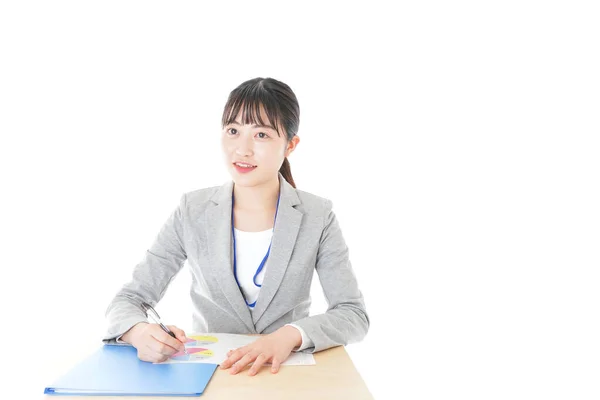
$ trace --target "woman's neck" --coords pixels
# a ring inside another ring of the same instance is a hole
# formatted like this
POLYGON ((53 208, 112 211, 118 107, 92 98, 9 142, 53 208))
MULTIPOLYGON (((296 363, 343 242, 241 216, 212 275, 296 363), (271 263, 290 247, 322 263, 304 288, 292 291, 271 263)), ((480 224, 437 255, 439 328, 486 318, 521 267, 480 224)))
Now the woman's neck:
POLYGON ((274 178, 276 179, 254 186, 242 186, 234 184, 233 192, 235 199, 234 208, 251 211, 263 211, 273 209, 276 207, 279 193, 279 185, 280 187, 279 177, 274 178))

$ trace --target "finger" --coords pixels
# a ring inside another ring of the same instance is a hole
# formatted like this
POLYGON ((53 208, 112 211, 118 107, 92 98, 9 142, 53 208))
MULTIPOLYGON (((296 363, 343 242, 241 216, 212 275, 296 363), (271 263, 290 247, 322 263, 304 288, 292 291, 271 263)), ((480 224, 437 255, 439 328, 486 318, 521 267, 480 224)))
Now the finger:
POLYGON ((163 362, 169 359, 169 356, 163 354, 157 353, 154 352, 148 349, 146 349, 142 351, 144 352, 147 359, 151 362, 159 362, 157 363, 163 362))
POLYGON ((248 375, 252 376, 256 374, 268 359, 269 357, 267 356, 263 353, 261 353, 256 359, 253 364, 249 371, 248 375))
POLYGON ((140 360, 143 361, 149 361, 151 360, 147 357, 147 353, 138 349, 137 355, 140 360))
POLYGON ((236 374, 237 372, 241 371, 251 362, 255 360, 256 356, 249 352, 233 365, 230 371, 231 374, 236 374))
POLYGON ((227 359, 222 362, 220 366, 221 369, 226 369, 228 368, 244 356, 244 354, 238 353, 235 351, 228 355, 227 359))
POLYGON ((170 353, 170 350, 167 348, 162 349, 167 352, 155 350, 163 354, 171 355, 175 352, 182 351, 184 350, 184 346, 182 342, 172 337, 161 329, 160 328, 157 330, 152 330, 151 336, 157 341, 174 350, 174 352, 170 353))
MULTIPOLYGON (((237 350, 242 348, 232 348, 234 349, 230 349, 227 354, 228 357, 232 355, 230 354, 232 354, 237 350)), ((244 353, 242 355, 246 353, 244 351, 244 353)))
POLYGON ((184 331, 181 329, 175 326, 171 325, 167 325, 168 328, 175 334, 177 339, 183 343, 186 343, 187 339, 187 338, 184 331))
POLYGON ((180 351, 184 350, 184 346, 182 342, 178 338, 174 338, 163 330, 161 329, 157 329, 155 337, 166 344, 176 349, 179 349, 180 351))
POLYGON ((138 358, 143 361, 150 362, 161 362, 161 358, 157 353, 153 353, 149 351, 142 350, 138 350, 138 358))
POLYGON ((272 361, 271 364, 271 371, 272 373, 276 373, 279 371, 281 363, 278 357, 274 356, 272 361))
MULTIPOLYGON (((179 348, 174 348, 152 336, 149 339, 146 344, 147 349, 154 353, 162 355, 170 356, 180 351, 179 348)), ((177 346, 183 346, 180 342, 177 346)))
POLYGON ((233 351, 224 362, 221 363, 221 369, 226 369, 239 360, 246 354, 247 350, 243 347, 233 351))

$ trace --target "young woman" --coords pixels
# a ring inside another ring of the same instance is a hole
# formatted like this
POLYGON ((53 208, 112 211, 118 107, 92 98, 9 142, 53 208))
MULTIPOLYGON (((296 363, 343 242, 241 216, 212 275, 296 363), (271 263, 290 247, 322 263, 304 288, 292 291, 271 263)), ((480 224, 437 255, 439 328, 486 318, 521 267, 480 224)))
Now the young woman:
POLYGON ((299 107, 296 97, 288 85, 271 78, 257 78, 244 82, 230 93, 222 118, 222 149, 227 168, 233 179, 220 186, 199 189, 182 195, 178 206, 169 217, 142 261, 135 267, 131 281, 124 285, 105 310, 109 325, 104 343, 129 343, 135 347, 141 360, 159 363, 183 348, 185 333, 175 326, 168 326, 178 339, 169 336, 158 324, 148 323, 142 303, 154 306, 161 300, 170 282, 187 260, 192 274, 191 298, 193 306, 193 331, 205 333, 265 334, 253 343, 230 352, 221 366, 234 374, 253 362, 248 374, 253 375, 269 361, 274 374, 293 351, 316 352, 332 347, 362 340, 368 331, 369 321, 363 297, 353 273, 348 250, 330 200, 296 189, 287 158, 298 145, 299 107), (329 307, 325 313, 309 317, 311 281, 316 269, 329 307))

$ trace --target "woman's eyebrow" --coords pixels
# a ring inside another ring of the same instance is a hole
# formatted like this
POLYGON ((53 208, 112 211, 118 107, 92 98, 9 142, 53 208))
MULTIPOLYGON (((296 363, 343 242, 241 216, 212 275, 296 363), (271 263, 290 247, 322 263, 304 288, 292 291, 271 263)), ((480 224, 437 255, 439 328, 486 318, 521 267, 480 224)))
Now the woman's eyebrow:
MULTIPOLYGON (((255 124, 250 127, 255 128, 263 128, 276 129, 272 126, 266 125, 257 125, 255 124)), ((236 121, 232 121, 231 124, 235 124, 241 126, 243 125, 236 121)))

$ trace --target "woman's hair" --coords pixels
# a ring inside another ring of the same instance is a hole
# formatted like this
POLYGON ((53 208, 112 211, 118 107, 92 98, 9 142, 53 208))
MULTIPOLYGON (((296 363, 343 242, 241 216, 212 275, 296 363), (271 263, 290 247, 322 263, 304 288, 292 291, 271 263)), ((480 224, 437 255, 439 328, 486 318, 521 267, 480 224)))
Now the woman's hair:
MULTIPOLYGON (((269 125, 260 117, 260 108, 263 107, 271 125, 281 137, 280 127, 284 128, 288 143, 297 133, 299 126, 299 106, 296 96, 288 85, 272 78, 264 78, 258 77, 244 82, 231 92, 225 105, 222 120, 223 129, 227 124, 234 122, 241 108, 243 108, 241 124, 252 124, 269 125)), ((296 188, 291 172, 289 161, 286 156, 279 171, 289 184, 296 188)))

